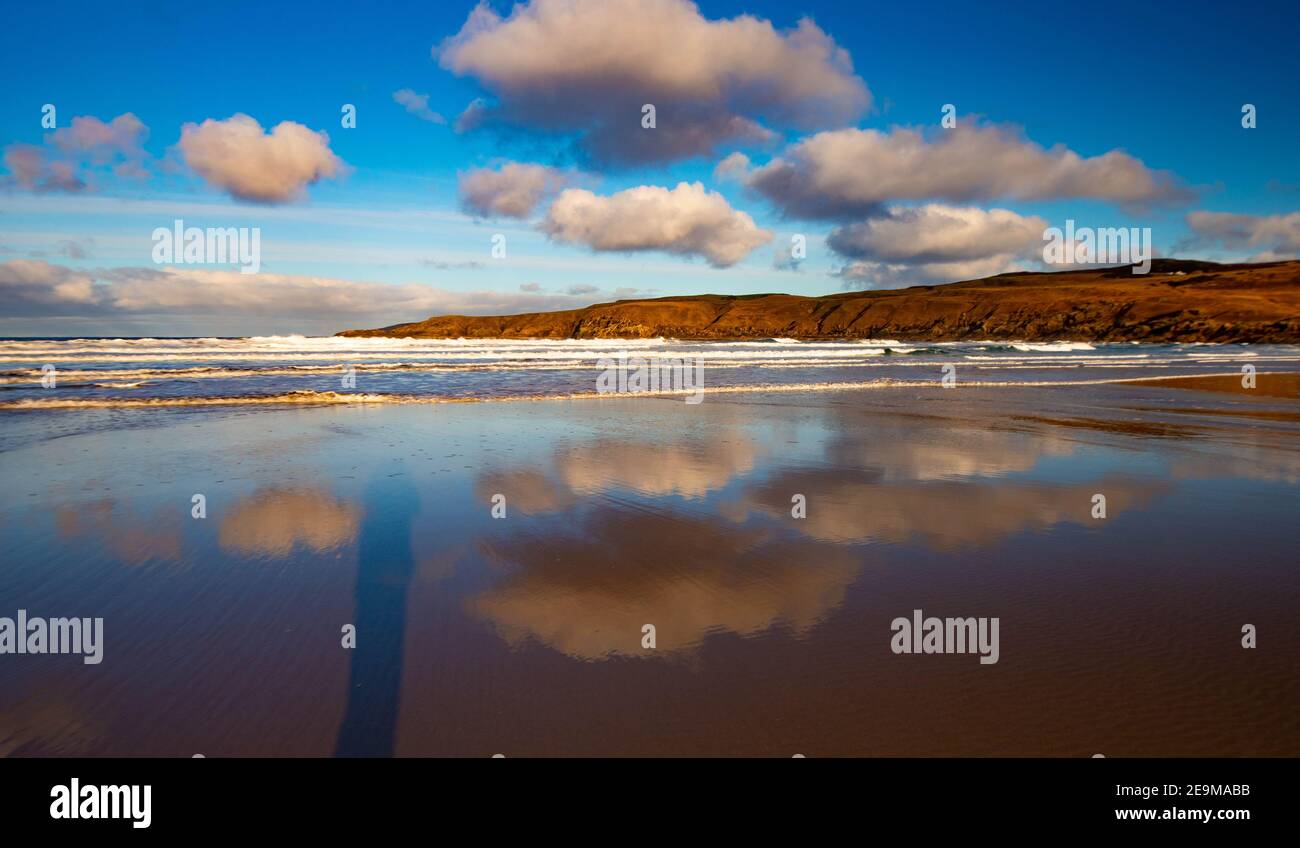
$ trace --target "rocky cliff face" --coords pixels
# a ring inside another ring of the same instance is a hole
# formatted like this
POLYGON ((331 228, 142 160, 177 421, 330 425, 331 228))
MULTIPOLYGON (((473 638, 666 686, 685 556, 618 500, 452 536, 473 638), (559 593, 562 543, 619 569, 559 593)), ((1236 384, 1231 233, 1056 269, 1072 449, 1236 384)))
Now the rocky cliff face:
POLYGON ((1128 267, 1040 274, 1018 273, 959 283, 894 290, 850 292, 814 298, 780 294, 741 296, 706 295, 623 301, 558 312, 485 317, 443 316, 371 330, 347 330, 341 336, 456 338, 669 338, 723 340, 781 337, 805 339, 885 338, 934 341, 972 339, 1188 342, 1300 343, 1300 261, 1238 265, 1156 259, 1148 275, 1133 275, 1128 267))

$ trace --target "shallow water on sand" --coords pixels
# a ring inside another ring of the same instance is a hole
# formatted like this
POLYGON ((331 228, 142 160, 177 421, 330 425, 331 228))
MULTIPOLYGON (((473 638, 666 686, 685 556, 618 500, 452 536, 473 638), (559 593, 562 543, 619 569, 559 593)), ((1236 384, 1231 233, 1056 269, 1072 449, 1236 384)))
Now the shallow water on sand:
POLYGON ((7 550, 0 576, 0 615, 104 617, 104 661, 86 666, 78 656, 0 655, 0 755, 470 754, 1037 755, 1300 755, 1300 579, 1294 548, 1300 493, 1300 401, 1291 398, 1125 384, 1077 387, 712 394, 697 406, 666 398, 514 402, 480 405, 46 410, 5 416, 0 514, 7 550), (891 622, 921 608, 925 615, 1000 618, 999 662, 982 665, 975 654, 893 654, 891 622), (1242 625, 1256 625, 1259 648, 1242 648, 1242 625), (206 496, 207 518, 191 518, 193 494, 206 496), (1107 496, 1107 518, 1091 517, 1096 493, 1107 496), (340 645, 345 624, 356 625, 356 649, 340 645), (807 517, 791 517, 793 496, 806 496, 807 517), (656 626, 656 648, 642 648, 643 625, 656 626), (491 517, 493 495, 505 495, 506 517, 491 517))

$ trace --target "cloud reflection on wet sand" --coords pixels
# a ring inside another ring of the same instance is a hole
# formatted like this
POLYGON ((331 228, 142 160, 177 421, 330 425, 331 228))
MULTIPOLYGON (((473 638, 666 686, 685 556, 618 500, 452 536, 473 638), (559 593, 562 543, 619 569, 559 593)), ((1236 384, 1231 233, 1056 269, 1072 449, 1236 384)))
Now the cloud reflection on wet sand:
POLYGON ((60 537, 74 543, 92 543, 108 550, 121 562, 129 566, 136 566, 152 561, 178 563, 182 556, 182 535, 180 519, 174 514, 159 509, 146 518, 135 514, 115 499, 107 498, 83 504, 58 508, 55 513, 56 528, 60 537))
POLYGON ((857 574, 865 551, 842 548, 845 543, 922 541, 940 550, 995 542, 1017 532, 1090 521, 1091 495, 1107 491, 1113 515, 1151 498, 1161 487, 1141 481, 1114 479, 1072 486, 996 481, 975 483, 961 478, 1032 468, 1041 455, 1066 455, 1072 448, 1065 440, 1033 433, 971 430, 940 450, 931 450, 913 422, 885 421, 876 429, 893 437, 884 439, 836 437, 826 449, 842 466, 850 455, 870 471, 821 468, 781 470, 726 500, 706 498, 751 472, 761 451, 744 431, 723 431, 712 439, 663 444, 651 441, 606 439, 582 448, 563 447, 554 452, 551 473, 535 468, 484 473, 475 487, 480 500, 502 492, 523 515, 568 514, 580 522, 577 526, 518 527, 502 540, 495 531, 480 540, 487 560, 505 572, 491 588, 466 602, 514 647, 533 639, 576 658, 656 655, 640 647, 642 624, 655 624, 660 652, 696 648, 710 631, 752 635, 783 621, 801 633, 838 605, 857 574), (807 519, 791 518, 791 496, 803 492, 811 499, 807 519), (652 499, 645 508, 630 506, 618 494, 627 490, 652 499), (682 495, 687 503, 671 508, 663 499, 682 495))
POLYGON ((1108 521, 1141 506, 1171 487, 1158 482, 1114 476, 1080 484, 1062 485, 1005 481, 989 482, 938 481, 923 483, 891 484, 834 471, 803 471, 786 474, 746 493, 731 514, 738 519, 753 510, 775 516, 789 515, 791 492, 809 493, 807 518, 792 523, 796 529, 821 542, 903 542, 914 540, 944 551, 992 544, 1022 531, 1044 531, 1063 523, 1096 525, 1091 515, 1093 494, 1100 493, 1106 496, 1108 521))
POLYGON ((492 588, 466 601, 469 609, 491 621, 502 637, 514 647, 531 638, 580 659, 597 659, 616 654, 644 657, 696 647, 709 632, 729 631, 746 637, 784 622, 796 633, 805 632, 838 604, 859 570, 859 557, 839 547, 783 539, 769 530, 735 528, 696 516, 663 513, 649 514, 602 507, 565 535, 542 542, 526 534, 502 543, 485 543, 487 557, 507 572, 492 588), (641 648, 642 625, 653 624, 658 632, 656 652, 641 648))
POLYGON ((346 501, 333 497, 327 490, 316 488, 264 488, 239 500, 221 519, 218 542, 223 549, 239 554, 278 557, 287 556, 298 544, 317 552, 324 552, 351 544, 356 538, 362 513, 360 508, 346 501))

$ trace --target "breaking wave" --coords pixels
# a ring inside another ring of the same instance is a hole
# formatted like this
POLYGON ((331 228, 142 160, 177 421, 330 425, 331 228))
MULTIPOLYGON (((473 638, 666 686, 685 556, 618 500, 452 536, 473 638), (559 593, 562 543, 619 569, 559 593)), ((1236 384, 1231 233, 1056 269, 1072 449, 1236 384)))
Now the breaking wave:
MULTIPOLYGON (((694 389, 602 393, 593 391, 546 394, 517 394, 453 397, 422 394, 370 393, 303 390, 279 393, 223 396, 27 398, 0 403, 0 410, 32 410, 98 408, 143 408, 229 406, 411 404, 451 404, 526 401, 599 400, 688 396, 701 392, 705 395, 723 394, 828 392, 879 389, 943 389, 937 380, 876 379, 863 381, 776 383, 712 386, 694 389)), ((960 381, 953 388, 1003 388, 1092 386, 1141 382, 1186 379, 1186 375, 1145 375, 1140 377, 1067 380, 1040 380, 960 381)), ((1197 376, 1238 377, 1238 373, 1197 375, 1197 376)))
POLYGON ((58 409, 394 404, 606 397, 595 393, 597 373, 626 353, 628 370, 673 359, 704 368, 704 393, 807 392, 890 387, 934 387, 950 368, 956 367, 958 387, 1083 385, 1166 376, 1196 376, 1252 365, 1261 373, 1300 370, 1300 346, 1109 344, 1071 341, 1033 342, 984 340, 936 342, 885 339, 810 341, 782 338, 719 342, 660 339, 574 339, 554 340, 349 338, 290 336, 231 338, 0 339, 0 411, 58 409))

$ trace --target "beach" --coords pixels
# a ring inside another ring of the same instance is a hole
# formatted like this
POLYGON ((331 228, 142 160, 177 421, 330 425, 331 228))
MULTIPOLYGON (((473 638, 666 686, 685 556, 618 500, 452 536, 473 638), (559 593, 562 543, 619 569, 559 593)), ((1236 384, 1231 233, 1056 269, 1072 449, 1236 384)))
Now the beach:
MULTIPOLYGON (((288 2, 156 9, 18 4, 5 11, 13 78, 0 141, 0 702, 0 795, 8 829, 201 833, 357 839, 428 826, 431 789, 403 770, 454 770, 461 792, 504 797, 530 827, 543 809, 598 830, 602 811, 625 812, 646 768, 673 768, 673 800, 717 792, 708 768, 683 793, 674 760, 838 760, 878 822, 1029 835, 1127 828, 1127 821, 1282 822, 1300 742, 1300 174, 1290 105, 1300 81, 1296 4, 1111 4, 1087 9, 948 2, 872 6, 664 0, 529 0, 399 4, 383 9, 288 2), (462 767, 486 759, 625 761, 637 776, 578 787, 491 763, 482 789, 462 767), (1242 45, 1226 64, 1207 44, 1242 45)), ((834 797, 812 761, 761 780, 760 828, 834 797)))
POLYGON ((548 385, 541 400, 493 395, 493 402, 363 402, 5 408, 0 414, 0 509, 9 563, 0 574, 1 615, 103 617, 102 663, 71 656, 10 656, 0 667, 0 755, 460 755, 1049 756, 1294 756, 1300 754, 1300 574, 1295 567, 1295 517, 1300 501, 1300 406, 1294 378, 1260 369, 1257 391, 1222 391, 1236 359, 1140 383, 1141 368, 1060 367, 1049 386, 1044 363, 1001 362, 1014 384, 940 386, 937 365, 915 381, 803 376, 785 390, 711 392, 697 405, 672 396, 561 399, 548 385), (998 661, 984 664, 974 653, 895 653, 891 621, 923 615, 999 619, 998 661), (1243 647, 1245 625, 1253 626, 1259 646, 1243 647))

